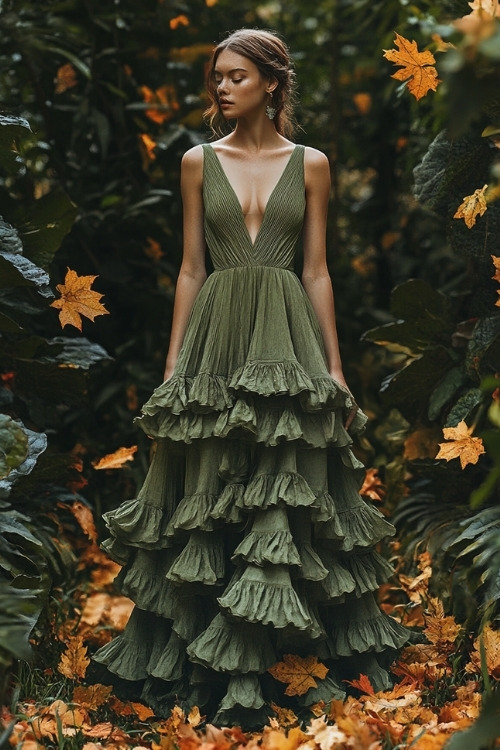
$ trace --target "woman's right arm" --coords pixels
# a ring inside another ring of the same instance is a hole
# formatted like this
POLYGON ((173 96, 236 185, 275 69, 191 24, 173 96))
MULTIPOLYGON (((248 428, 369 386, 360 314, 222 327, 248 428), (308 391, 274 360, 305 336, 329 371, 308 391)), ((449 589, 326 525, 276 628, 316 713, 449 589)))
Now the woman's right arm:
POLYGON ((181 190, 183 206, 183 258, 176 286, 171 334, 164 375, 164 380, 168 380, 172 375, 184 337, 189 316, 196 298, 207 277, 205 261, 205 249, 202 190, 203 176, 203 151, 201 146, 196 146, 184 154, 181 166, 181 190))

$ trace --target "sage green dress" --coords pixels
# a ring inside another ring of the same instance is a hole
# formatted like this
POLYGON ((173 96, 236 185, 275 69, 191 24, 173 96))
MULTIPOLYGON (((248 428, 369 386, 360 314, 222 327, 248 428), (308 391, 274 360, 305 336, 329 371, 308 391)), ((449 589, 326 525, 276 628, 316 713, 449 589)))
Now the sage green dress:
MULTIPOLYGON (((302 716, 317 701, 344 697, 345 681, 366 673, 377 690, 389 686, 385 666, 408 638, 408 632, 379 609, 373 593, 392 571, 373 545, 394 531, 390 523, 358 494, 365 472, 351 450, 352 438, 342 426, 351 403, 349 393, 329 376, 319 324, 304 289, 292 269, 305 209, 304 146, 296 145, 270 197, 257 238, 252 242, 237 198, 211 145, 205 145, 203 188, 206 240, 215 269, 197 296, 173 376, 154 391, 137 422, 157 443, 149 473, 137 498, 104 515, 112 537, 103 544, 111 556, 123 566, 117 580, 121 591, 137 604, 124 633, 99 650, 94 658, 116 677, 140 685, 142 698, 160 715, 167 715, 172 705, 198 706, 212 723, 262 727, 273 714, 271 704, 290 706, 302 716), (267 670, 286 654, 318 657, 328 669, 327 676, 301 696, 287 698, 284 684, 275 680, 267 670)), ((366 418, 359 412, 349 432, 362 430, 366 418)))

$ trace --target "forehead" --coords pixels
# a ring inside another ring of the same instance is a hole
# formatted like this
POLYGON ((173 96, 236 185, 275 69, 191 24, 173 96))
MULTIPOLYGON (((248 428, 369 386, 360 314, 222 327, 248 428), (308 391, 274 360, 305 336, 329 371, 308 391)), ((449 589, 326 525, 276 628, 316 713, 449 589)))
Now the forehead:
POLYGON ((248 58, 230 49, 224 49, 218 56, 214 69, 215 72, 226 73, 235 70, 240 70, 248 72, 253 72, 257 71, 257 68, 253 62, 248 58))

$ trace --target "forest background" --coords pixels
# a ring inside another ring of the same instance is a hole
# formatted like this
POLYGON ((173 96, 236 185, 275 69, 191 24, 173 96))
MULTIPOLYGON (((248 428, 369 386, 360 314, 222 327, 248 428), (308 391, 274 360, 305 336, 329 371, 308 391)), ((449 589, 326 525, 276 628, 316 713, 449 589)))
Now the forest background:
MULTIPOLYGON (((224 31, 247 25, 275 29, 286 37, 294 57, 299 89, 297 141, 322 149, 330 158, 333 182, 329 228, 329 264, 336 292, 338 324, 347 379, 370 423, 356 450, 369 468, 363 494, 392 515, 399 538, 386 549, 398 568, 398 580, 381 592, 382 606, 408 623, 424 629, 436 649, 399 667, 407 691, 391 697, 393 708, 371 706, 372 726, 363 730, 340 725, 345 709, 319 707, 320 719, 341 734, 321 742, 313 732, 291 738, 277 730, 297 722, 280 714, 263 741, 291 750, 305 742, 328 747, 442 747, 450 734, 478 718, 482 692, 489 698, 478 723, 484 743, 496 741, 488 722, 499 707, 494 688, 500 676, 500 641, 496 638, 500 596, 500 311, 497 304, 500 275, 500 149, 500 13, 497 0, 418 0, 286 0, 184 0, 32 0, 0 0, 0 612, 0 684, 6 704, 4 741, 30 750, 43 744, 168 747, 201 740, 194 719, 178 718, 166 728, 116 729, 117 715, 99 735, 94 717, 111 705, 109 692, 97 702, 71 692, 84 677, 87 650, 105 641, 123 622, 128 607, 109 588, 115 570, 99 551, 101 513, 132 497, 146 475, 151 445, 132 424, 142 404, 161 380, 169 336, 175 281, 181 258, 180 159, 187 148, 210 137, 202 121, 204 71, 212 47, 224 31), (394 47, 396 33, 417 43, 428 59, 409 46, 416 66, 408 84, 383 52, 394 47), (427 75, 433 81, 427 94, 411 92, 411 82, 427 75), (449 624, 452 630, 429 637, 433 618, 449 624), (416 710, 406 722, 394 717, 404 701, 416 710)), ((120 715, 146 720, 144 709, 122 710, 120 715)), ((225 734, 226 747, 244 740, 225 734)))

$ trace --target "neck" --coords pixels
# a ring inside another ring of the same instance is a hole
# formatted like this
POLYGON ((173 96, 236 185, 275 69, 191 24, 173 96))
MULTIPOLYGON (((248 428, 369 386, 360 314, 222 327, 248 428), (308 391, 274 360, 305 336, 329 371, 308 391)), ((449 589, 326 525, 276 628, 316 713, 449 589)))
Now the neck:
POLYGON ((257 119, 252 118, 251 122, 242 118, 237 121, 236 126, 233 132, 228 138, 234 145, 244 148, 250 151, 258 151, 276 148, 284 139, 277 131, 273 121, 269 120, 265 114, 257 119))

